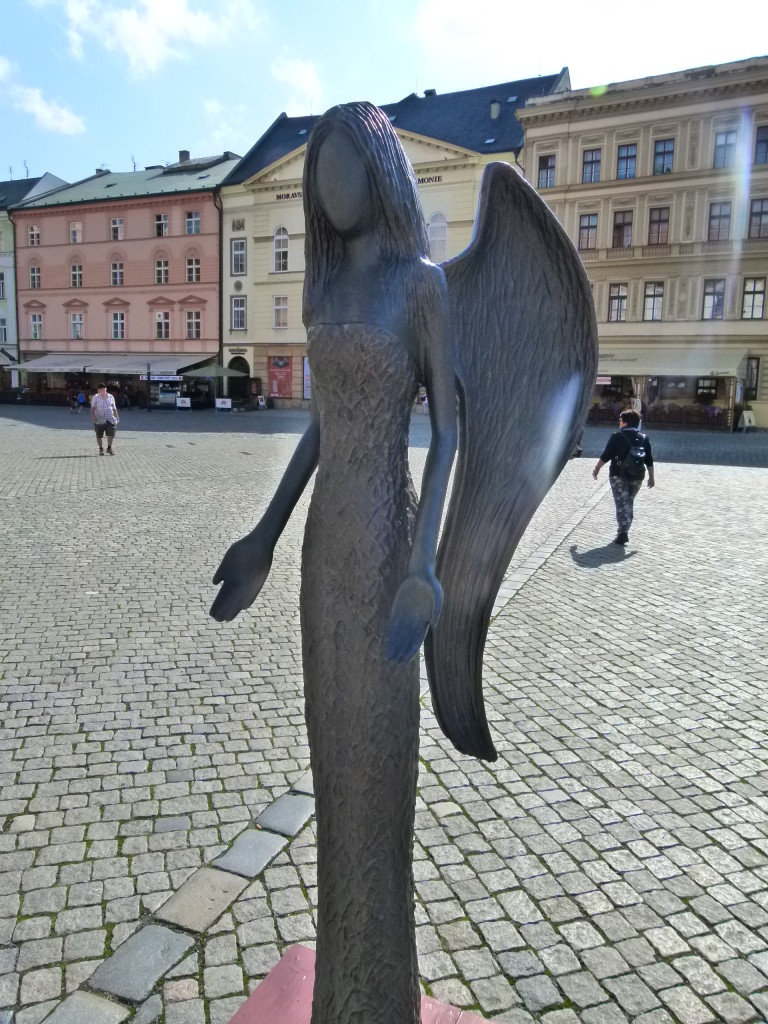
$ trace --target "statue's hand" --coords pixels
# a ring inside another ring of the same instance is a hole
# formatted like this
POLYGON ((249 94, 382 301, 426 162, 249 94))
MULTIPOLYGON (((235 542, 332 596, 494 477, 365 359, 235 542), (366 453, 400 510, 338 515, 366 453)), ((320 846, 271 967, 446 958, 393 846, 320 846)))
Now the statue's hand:
POLYGON ((399 662, 407 661, 415 656, 424 640, 428 628, 436 624, 440 613, 442 602, 442 586, 432 573, 423 575, 409 574, 397 590, 387 628, 387 655, 391 660, 399 662))
POLYGON ((219 621, 231 621, 241 611, 249 607, 257 597, 266 579, 272 564, 273 546, 260 535, 258 530, 233 544, 226 553, 213 579, 214 584, 223 584, 210 609, 210 616, 219 621))

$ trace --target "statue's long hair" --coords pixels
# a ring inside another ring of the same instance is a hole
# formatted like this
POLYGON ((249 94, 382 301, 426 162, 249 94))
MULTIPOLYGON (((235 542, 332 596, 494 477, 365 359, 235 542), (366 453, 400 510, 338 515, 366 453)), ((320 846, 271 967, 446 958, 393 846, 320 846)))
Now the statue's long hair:
MULTIPOLYGON (((305 219, 305 271, 303 305, 304 323, 308 325, 321 307, 324 294, 331 284, 342 255, 342 241, 327 219, 317 199, 314 184, 318 156, 324 142, 333 130, 341 129, 347 133, 361 157, 368 177, 374 210, 373 217, 375 241, 384 269, 384 279, 391 274, 399 275, 408 267, 413 268, 414 262, 427 259, 429 250, 427 233, 415 176, 401 144, 386 115, 378 107, 366 102, 357 102, 332 107, 316 123, 307 146, 303 183, 303 199, 305 219)), ((387 281, 382 279, 382 287, 387 287, 387 281)))

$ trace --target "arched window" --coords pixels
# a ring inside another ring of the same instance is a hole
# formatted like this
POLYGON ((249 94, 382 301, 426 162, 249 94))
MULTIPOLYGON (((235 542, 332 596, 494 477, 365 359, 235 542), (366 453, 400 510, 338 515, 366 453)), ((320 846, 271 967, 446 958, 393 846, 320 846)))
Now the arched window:
POLYGON ((434 263, 442 263, 447 257, 447 221, 444 215, 438 212, 433 214, 429 219, 428 224, 428 235, 431 258, 434 263))
POLYGON ((287 230, 282 226, 277 228, 274 234, 274 272, 286 272, 288 269, 288 244, 289 238, 287 230))

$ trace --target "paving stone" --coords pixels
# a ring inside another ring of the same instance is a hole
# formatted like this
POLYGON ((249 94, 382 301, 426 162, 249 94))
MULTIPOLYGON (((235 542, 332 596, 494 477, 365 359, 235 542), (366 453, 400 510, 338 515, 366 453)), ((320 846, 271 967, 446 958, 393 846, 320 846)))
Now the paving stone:
POLYGON ((93 988, 133 1002, 139 1002, 147 998, 158 979, 177 963, 193 944, 192 938, 161 926, 148 924, 124 942, 115 953, 100 966, 92 977, 90 983, 93 988))
POLYGON ((526 1008, 533 1013, 539 1013, 544 1010, 562 1004, 563 997, 550 979, 545 975, 541 974, 519 980, 515 984, 515 988, 525 1004, 526 1008))
POLYGON ((314 813, 314 798, 304 794, 287 793, 281 796, 258 816, 255 823, 261 828, 289 837, 294 836, 299 832, 314 813))
POLYGON ((221 870, 203 867, 194 873, 170 899, 157 911, 156 916, 160 919, 197 932, 204 932, 225 911, 248 884, 241 877, 221 870))
POLYGON ((155 994, 139 1007, 135 1015, 131 1020, 131 1024, 152 1024, 159 1019, 163 1011, 163 1005, 161 997, 155 994))
POLYGON ((214 866, 247 878, 256 878, 264 869, 285 846, 287 841, 284 836, 268 831, 256 829, 249 829, 238 836, 230 849, 212 862, 214 866))

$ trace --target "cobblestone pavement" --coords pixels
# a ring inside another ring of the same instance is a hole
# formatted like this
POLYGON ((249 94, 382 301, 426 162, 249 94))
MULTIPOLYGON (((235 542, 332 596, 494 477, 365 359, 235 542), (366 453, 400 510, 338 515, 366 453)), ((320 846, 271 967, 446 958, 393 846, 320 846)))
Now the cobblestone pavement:
MULTIPOLYGON (((212 574, 226 545, 256 519, 275 487, 306 417, 291 412, 236 417, 130 412, 123 416, 114 459, 98 458, 88 422, 63 410, 0 408, 0 532, 4 573, 0 609, 0 1024, 139 1022, 224 1024, 288 945, 312 941, 316 878, 313 820, 286 828, 268 817, 305 784, 308 758, 302 712, 298 609, 299 552, 307 499, 302 500, 276 552, 274 566, 255 613, 223 626, 208 619, 212 574), (249 880, 231 859, 209 866, 229 849, 242 850, 260 814, 268 836, 287 831, 249 880)), ((640 493, 629 547, 613 547, 613 505, 605 480, 591 481, 592 458, 570 461, 515 553, 491 628, 486 657, 486 697, 500 759, 490 766, 459 755, 442 739, 424 695, 415 863, 421 977, 430 994, 507 1024, 693 1024, 768 1021, 768 695, 766 607, 768 494, 767 436, 654 434, 658 487, 640 493)), ((426 424, 415 423, 412 461, 417 479, 423 465, 426 424)), ((607 430, 585 432, 585 455, 598 454, 607 430)))

